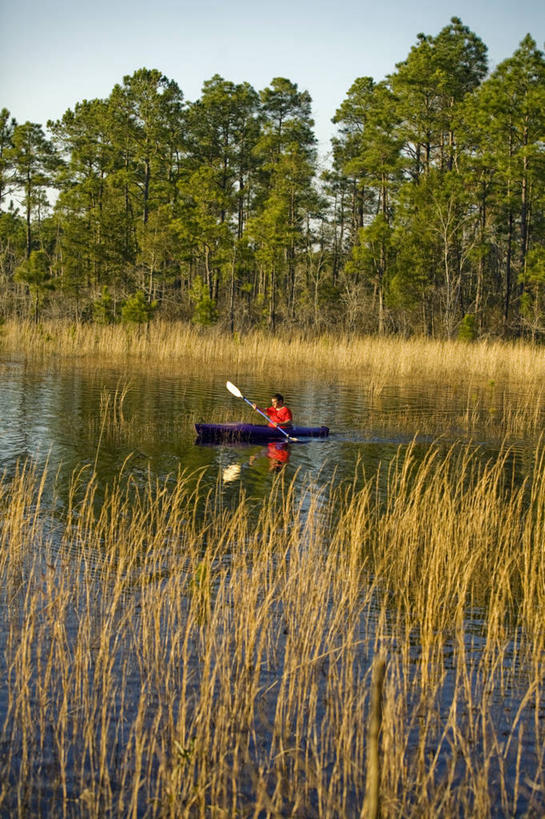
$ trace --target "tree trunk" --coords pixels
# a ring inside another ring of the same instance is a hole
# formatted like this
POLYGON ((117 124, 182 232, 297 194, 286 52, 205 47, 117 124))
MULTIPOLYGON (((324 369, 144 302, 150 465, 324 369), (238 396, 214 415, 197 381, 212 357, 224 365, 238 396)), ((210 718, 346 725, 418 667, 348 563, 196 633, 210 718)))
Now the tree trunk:
MULTIPOLYGON (((520 266, 521 275, 525 272, 527 250, 528 246, 528 158, 525 153, 523 160, 522 180, 521 189, 521 229, 520 266)), ((525 133, 525 146, 527 143, 527 136, 525 133)))
POLYGON ((269 326, 272 332, 274 333, 276 329, 276 274, 273 266, 270 276, 269 310, 269 326))
POLYGON ((144 186, 143 219, 144 224, 147 224, 149 215, 149 189, 150 185, 151 171, 149 159, 146 159, 145 164, 144 186))
POLYGON ((484 264, 483 251, 486 227, 486 188, 483 183, 481 203, 480 228, 480 249, 477 271, 477 277, 474 312, 478 331, 480 336, 482 330, 481 301, 483 292, 484 264))
POLYGON ((512 252, 513 230, 513 214, 511 208, 509 208, 508 223, 508 229, 507 250, 506 263, 505 286, 504 311, 504 335, 507 334, 509 321, 512 280, 512 252))
POLYGON ((30 258, 32 240, 31 229, 31 196, 32 190, 31 185, 30 174, 27 174, 26 195, 26 260, 30 258))
POLYGON ((231 267, 230 295, 230 305, 229 309, 230 319, 230 329, 231 335, 234 335, 235 321, 235 273, 236 255, 234 252, 231 267))
POLYGON ((210 251, 208 245, 205 245, 204 250, 205 271, 206 275, 206 283, 208 288, 209 296, 212 300, 213 296, 213 285, 212 276, 210 268, 209 261, 210 251))

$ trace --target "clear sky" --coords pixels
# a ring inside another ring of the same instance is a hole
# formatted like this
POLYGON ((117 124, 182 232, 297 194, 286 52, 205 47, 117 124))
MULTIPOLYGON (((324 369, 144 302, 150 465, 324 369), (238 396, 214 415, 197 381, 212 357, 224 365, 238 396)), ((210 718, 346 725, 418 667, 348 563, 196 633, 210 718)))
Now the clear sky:
POLYGON ((0 0, 1 47, 0 52, 0 107, 7 107, 19 123, 28 120, 42 123, 59 117, 79 100, 108 96, 114 84, 140 67, 156 68, 178 83, 188 101, 198 98, 202 83, 216 73, 233 82, 249 81, 258 91, 268 85, 273 77, 285 76, 311 93, 320 151, 325 154, 335 127, 329 122, 356 76, 370 75, 379 81, 406 57, 419 32, 434 35, 456 15, 488 45, 491 68, 510 56, 528 32, 542 49, 545 41, 545 0, 421 0, 417 4, 408 0, 252 0, 193 0, 85 0, 0 0))

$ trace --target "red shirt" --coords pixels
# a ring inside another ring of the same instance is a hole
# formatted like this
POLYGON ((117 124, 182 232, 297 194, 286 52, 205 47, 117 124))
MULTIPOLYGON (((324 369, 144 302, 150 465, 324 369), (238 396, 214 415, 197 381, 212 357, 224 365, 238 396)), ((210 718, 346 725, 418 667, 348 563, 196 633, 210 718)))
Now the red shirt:
POLYGON ((272 406, 266 409, 266 413, 272 422, 268 426, 273 426, 276 424, 286 424, 292 421, 293 416, 289 408, 285 406, 275 408, 272 406))

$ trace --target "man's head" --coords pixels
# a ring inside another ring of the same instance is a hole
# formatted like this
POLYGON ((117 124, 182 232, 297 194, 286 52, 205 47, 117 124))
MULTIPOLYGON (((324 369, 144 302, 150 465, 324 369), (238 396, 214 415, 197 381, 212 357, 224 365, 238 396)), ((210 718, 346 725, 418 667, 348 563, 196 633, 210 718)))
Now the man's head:
POLYGON ((283 406, 284 401, 283 396, 279 393, 275 393, 277 394, 273 394, 271 399, 273 408, 274 407, 279 407, 283 406))

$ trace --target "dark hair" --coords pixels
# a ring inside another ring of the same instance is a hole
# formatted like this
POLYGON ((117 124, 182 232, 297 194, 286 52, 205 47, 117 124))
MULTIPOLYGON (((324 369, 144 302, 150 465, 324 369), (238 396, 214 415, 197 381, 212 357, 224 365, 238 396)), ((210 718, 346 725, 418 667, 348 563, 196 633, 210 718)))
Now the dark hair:
POLYGON ((279 393, 276 393, 272 395, 272 398, 274 398, 281 403, 285 402, 284 401, 283 395, 279 393))

